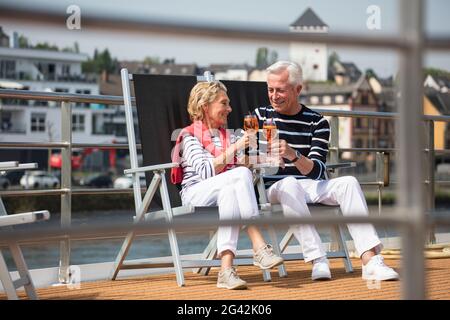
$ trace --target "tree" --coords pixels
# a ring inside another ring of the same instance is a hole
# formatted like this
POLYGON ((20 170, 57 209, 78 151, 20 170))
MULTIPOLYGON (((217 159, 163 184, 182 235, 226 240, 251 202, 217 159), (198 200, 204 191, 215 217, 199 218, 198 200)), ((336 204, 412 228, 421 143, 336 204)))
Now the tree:
POLYGON ((97 73, 101 73, 103 71, 112 72, 114 69, 113 60, 110 54, 108 49, 106 49, 98 56, 99 58, 97 64, 97 73))
POLYGON ((269 65, 268 60, 269 51, 267 47, 261 47, 259 48, 258 48, 256 56, 256 67, 259 69, 263 69, 267 67, 269 65))
POLYGON ((18 38, 18 44, 19 48, 29 48, 30 46, 28 40, 29 39, 22 35, 21 34, 18 38))
POLYGON ((74 43, 73 47, 66 47, 61 50, 63 52, 70 52, 77 53, 81 52, 79 50, 79 46, 77 42, 74 42, 74 43))
POLYGON ((160 63, 160 59, 161 58, 157 57, 146 56, 143 61, 144 64, 147 65, 158 64, 160 63))
POLYGON ((118 59, 112 58, 110 54, 108 49, 103 50, 105 51, 100 52, 96 49, 95 49, 93 58, 86 61, 82 63, 82 69, 83 73, 94 73, 99 74, 106 70, 108 73, 112 73, 118 70, 118 59))
POLYGON ((270 54, 269 64, 271 64, 275 63, 278 59, 278 55, 277 51, 273 50, 272 50, 270 54))
POLYGON ((336 62, 340 62, 340 58, 338 54, 334 51, 330 54, 328 61, 328 64, 329 68, 333 67, 334 63, 336 62))
POLYGON ((425 76, 430 75, 433 77, 441 77, 450 79, 450 72, 445 70, 434 68, 424 68, 423 71, 425 76))
POLYGON ((80 53, 79 45, 77 41, 75 41, 74 44, 74 52, 76 53, 80 53))
POLYGON ((368 69, 366 69, 365 73, 366 77, 370 79, 371 78, 378 78, 378 77, 374 70, 370 68, 368 69))
POLYGON ((44 50, 55 51, 59 51, 59 48, 55 45, 51 45, 47 42, 42 42, 44 43, 38 43, 32 48, 37 49, 44 50))

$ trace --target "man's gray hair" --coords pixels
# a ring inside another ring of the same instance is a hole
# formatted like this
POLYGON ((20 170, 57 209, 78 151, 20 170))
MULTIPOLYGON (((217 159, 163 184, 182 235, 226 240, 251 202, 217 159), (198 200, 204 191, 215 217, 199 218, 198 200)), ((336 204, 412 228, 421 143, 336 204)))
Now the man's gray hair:
POLYGON ((267 73, 267 75, 272 74, 278 74, 284 71, 284 70, 288 70, 289 76, 288 80, 290 84, 295 86, 300 85, 302 85, 303 79, 302 72, 302 68, 297 63, 289 61, 278 61, 273 64, 266 69, 267 73))

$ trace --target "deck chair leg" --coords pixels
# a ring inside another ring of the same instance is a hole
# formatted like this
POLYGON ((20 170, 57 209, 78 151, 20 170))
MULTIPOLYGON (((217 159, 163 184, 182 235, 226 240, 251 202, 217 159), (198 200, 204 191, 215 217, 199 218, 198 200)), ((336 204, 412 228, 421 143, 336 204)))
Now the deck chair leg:
POLYGON ((0 250, 0 279, 2 283, 5 292, 9 300, 18 300, 18 298, 17 293, 7 266, 2 253, 0 250))
POLYGON ((118 274, 127 255, 135 236, 134 232, 131 232, 127 234, 126 238, 123 243, 118 255, 117 255, 110 278, 111 280, 115 280, 116 279, 118 274))
MULTIPOLYGON (((201 258, 203 260, 210 260, 214 259, 217 253, 217 237, 218 235, 217 230, 211 238, 207 246, 203 252, 201 258)), ((208 275, 210 270, 210 267, 205 267, 201 268, 194 268, 193 271, 195 273, 204 275, 208 275)))
POLYGON ((289 228, 289 229, 286 233, 282 240, 281 240, 279 245, 281 253, 282 252, 284 252, 287 247, 289 243, 292 239, 294 236, 292 228, 289 228))
MULTIPOLYGON (((180 254, 176 234, 173 229, 169 229, 168 232, 169 239, 175 272, 176 272, 176 277, 178 286, 183 286, 185 285, 180 254)), ((160 192, 163 204, 163 208, 167 214, 167 219, 170 223, 173 219, 173 215, 169 195, 165 177, 164 173, 162 173, 161 176, 160 192)))
POLYGON ((20 248, 17 244, 11 244, 10 249, 11 253, 16 265, 20 278, 24 280, 24 288, 27 295, 31 300, 36 300, 38 299, 32 279, 20 248))
MULTIPOLYGON (((261 205, 269 204, 267 197, 265 188, 264 183, 261 177, 257 180, 257 185, 259 196, 259 201, 261 205)), ((274 227, 268 227, 268 231, 270 239, 272 243, 275 254, 281 256, 281 251, 278 242, 277 236, 274 227)), ((278 267, 279 277, 286 277, 287 273, 284 262, 278 267)), ((271 281, 270 271, 264 269, 263 274, 264 281, 271 281)), ((266 211, 266 215, 270 216, 272 212, 271 206, 269 211, 266 211)))
POLYGON ((344 263, 345 268, 347 273, 349 273, 353 272, 353 269, 348 250, 345 240, 343 236, 343 231, 341 225, 336 225, 338 226, 334 226, 334 232, 336 236, 337 244, 338 242, 339 251, 343 251, 345 255, 345 257, 343 257, 344 263))
MULTIPOLYGON (((154 195, 161 180, 160 175, 155 174, 149 187, 142 201, 141 207, 137 210, 137 214, 136 216, 135 223, 138 223, 142 221, 154 195)), ((115 280, 118 274, 127 255, 136 234, 132 231, 127 234, 127 235, 118 254, 114 263, 112 271, 110 277, 111 280, 115 280)))

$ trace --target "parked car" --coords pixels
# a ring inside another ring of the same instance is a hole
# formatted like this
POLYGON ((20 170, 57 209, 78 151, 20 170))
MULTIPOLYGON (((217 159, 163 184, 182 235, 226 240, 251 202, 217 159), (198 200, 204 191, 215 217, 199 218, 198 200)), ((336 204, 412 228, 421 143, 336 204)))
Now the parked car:
POLYGON ((43 171, 29 171, 24 174, 20 180, 20 185, 26 189, 35 188, 55 188, 59 186, 59 181, 57 177, 50 173, 43 171))
POLYGON ((101 188, 105 187, 106 188, 111 187, 113 186, 113 182, 110 175, 108 174, 97 174, 89 176, 86 178, 82 178, 80 181, 80 185, 85 186, 87 186, 101 188))
MULTIPOLYGON (((132 175, 126 175, 119 177, 114 180, 114 188, 123 189, 128 188, 132 188, 133 184, 132 177, 132 175)), ((146 181, 145 176, 140 176, 140 186, 144 188, 146 187, 146 181)))
POLYGON ((14 185, 18 185, 20 184, 20 180, 24 174, 26 172, 22 170, 11 170, 13 171, 8 171, 3 174, 3 177, 7 178, 9 181, 11 186, 14 185))
POLYGON ((4 175, 0 175, 0 190, 3 189, 8 189, 11 184, 8 178, 4 175))

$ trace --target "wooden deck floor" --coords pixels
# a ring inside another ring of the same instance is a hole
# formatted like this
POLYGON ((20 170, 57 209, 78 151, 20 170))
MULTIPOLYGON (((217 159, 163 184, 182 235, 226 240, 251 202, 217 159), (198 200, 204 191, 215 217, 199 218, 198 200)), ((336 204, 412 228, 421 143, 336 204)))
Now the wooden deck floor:
MULTIPOLYGON (((318 300, 331 299, 348 299, 352 300, 367 299, 401 299, 400 281, 390 282, 381 282, 379 289, 374 283, 371 289, 361 277, 361 265, 359 260, 353 260, 354 273, 345 273, 341 259, 331 259, 331 268, 333 279, 330 281, 314 282, 310 280, 311 272, 311 265, 296 261, 286 262, 288 277, 279 279, 277 272, 272 271, 272 282, 263 282, 261 272, 255 267, 238 267, 239 276, 248 282, 250 289, 237 291, 216 288, 217 269, 213 269, 208 276, 197 275, 189 271, 185 272, 186 287, 177 287, 174 274, 120 279, 112 281, 83 282, 80 289, 69 289, 64 286, 38 289, 39 299, 63 299, 68 300, 77 299, 88 300, 92 299, 161 300, 194 300, 237 299, 273 300, 314 299, 318 300)), ((450 299, 450 259, 427 259, 426 263, 427 295, 429 299, 450 299)), ((389 265, 400 271, 400 260, 385 260, 389 265)), ((0 299, 5 299, 5 295, 1 294, 0 299)), ((19 295, 24 298, 23 290, 19 295)))

